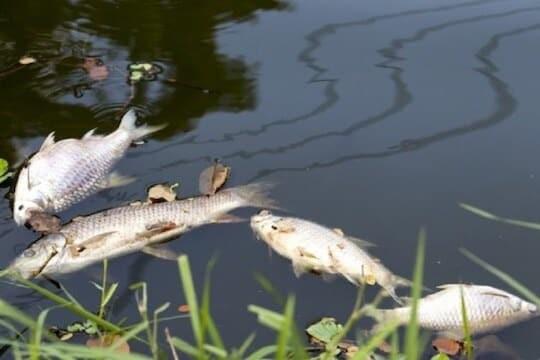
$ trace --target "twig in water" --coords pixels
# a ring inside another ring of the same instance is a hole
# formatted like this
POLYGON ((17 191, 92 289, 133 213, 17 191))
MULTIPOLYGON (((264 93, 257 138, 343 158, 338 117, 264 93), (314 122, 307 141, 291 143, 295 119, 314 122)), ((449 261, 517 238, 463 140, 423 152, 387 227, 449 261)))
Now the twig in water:
POLYGON ((176 352, 175 348, 172 343, 172 341, 168 327, 165 327, 165 331, 166 339, 170 347, 171 352, 174 360, 179 360, 179 357, 177 353, 176 352))

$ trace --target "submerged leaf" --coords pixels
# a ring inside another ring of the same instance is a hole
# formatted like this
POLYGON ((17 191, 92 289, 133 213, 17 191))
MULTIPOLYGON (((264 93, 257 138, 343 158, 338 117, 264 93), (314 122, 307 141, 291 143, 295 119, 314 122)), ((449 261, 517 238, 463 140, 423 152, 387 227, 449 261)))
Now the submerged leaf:
MULTIPOLYGON (((87 347, 92 348, 104 348, 113 346, 117 346, 118 341, 122 339, 122 337, 118 335, 110 334, 104 334, 103 336, 97 337, 89 338, 86 343, 87 347)), ((127 342, 123 342, 115 348, 117 352, 121 353, 130 354, 130 349, 129 345, 127 342)))
MULTIPOLYGON (((451 339, 445 338, 436 338, 432 343, 433 346, 438 352, 446 354, 453 356, 457 355, 462 349, 462 344, 459 342, 451 339)), ((442 358, 436 358, 439 359, 444 359, 444 357, 440 357, 442 358)))
POLYGON ((204 195, 213 195, 223 187, 228 178, 230 174, 231 169, 220 162, 216 161, 213 165, 204 170, 200 175, 199 180, 199 191, 204 195))
POLYGON ((325 317, 318 322, 309 326, 306 330, 307 334, 311 337, 318 342, 325 344, 329 343, 329 342, 343 330, 343 326, 336 322, 335 318, 329 318, 325 317))

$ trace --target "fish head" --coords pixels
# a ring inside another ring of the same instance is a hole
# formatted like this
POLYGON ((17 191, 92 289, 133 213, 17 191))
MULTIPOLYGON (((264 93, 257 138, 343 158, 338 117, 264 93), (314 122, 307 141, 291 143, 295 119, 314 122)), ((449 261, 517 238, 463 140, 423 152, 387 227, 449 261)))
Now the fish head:
POLYGON ((522 315, 519 317, 527 318, 537 316, 539 315, 538 307, 534 304, 526 301, 514 295, 510 295, 508 300, 508 304, 513 311, 517 314, 522 315))
POLYGON ((261 240, 268 242, 273 233, 277 231, 276 224, 282 218, 272 214, 269 210, 264 209, 257 212, 257 214, 252 216, 250 221, 250 225, 256 237, 261 240))
POLYGON ((29 182, 29 167, 23 167, 19 174, 15 191, 13 207, 13 214, 15 222, 19 225, 24 225, 31 217, 32 213, 45 211, 44 197, 36 189, 32 189, 29 182))
POLYGON ((14 273, 15 273, 25 279, 32 279, 42 274, 49 263, 66 245, 66 236, 61 233, 53 233, 43 237, 34 242, 17 257, 12 262, 7 269, 14 273))

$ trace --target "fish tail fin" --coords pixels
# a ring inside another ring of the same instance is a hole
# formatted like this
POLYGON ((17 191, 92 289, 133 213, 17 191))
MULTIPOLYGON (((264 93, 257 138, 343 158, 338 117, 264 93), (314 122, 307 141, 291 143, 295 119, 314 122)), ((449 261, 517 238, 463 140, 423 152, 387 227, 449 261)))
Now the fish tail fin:
POLYGON ((244 206, 258 207, 263 208, 280 209, 275 200, 271 199, 269 196, 270 189, 276 185, 269 183, 262 183, 260 182, 236 187, 228 189, 241 199, 240 200, 244 206))
POLYGON ((151 126, 144 124, 140 126, 136 126, 136 122, 137 118, 136 113, 134 109, 130 109, 122 118, 119 127, 119 129, 126 131, 130 134, 130 138, 134 141, 142 138, 150 134, 160 130, 164 128, 167 125, 165 124, 155 126, 151 126))
POLYGON ((376 308, 374 304, 369 304, 363 307, 365 312, 366 316, 371 318, 376 322, 368 333, 374 334, 384 329, 385 326, 392 322, 399 321, 398 317, 396 315, 396 309, 380 309, 376 308))

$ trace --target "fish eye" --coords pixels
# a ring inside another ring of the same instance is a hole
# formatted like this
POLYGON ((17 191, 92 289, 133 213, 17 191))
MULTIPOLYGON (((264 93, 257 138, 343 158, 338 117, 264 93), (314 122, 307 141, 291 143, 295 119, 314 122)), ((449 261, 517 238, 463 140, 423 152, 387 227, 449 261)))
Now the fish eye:
POLYGON ((277 230, 279 228, 275 225, 271 225, 271 227, 273 230, 277 230))
POLYGON ((22 205, 21 204, 18 208, 18 210, 23 210, 24 206, 22 205))
POLYGON ((536 306, 532 304, 528 304, 527 309, 529 312, 530 313, 535 314, 539 311, 538 310, 537 306, 536 306))
POLYGON ((514 311, 520 311, 522 303, 520 299, 516 298, 511 298, 510 301, 510 305, 514 311))
POLYGON ((36 253, 35 252, 33 249, 27 249, 23 252, 23 256, 28 258, 33 257, 34 257, 36 253))

